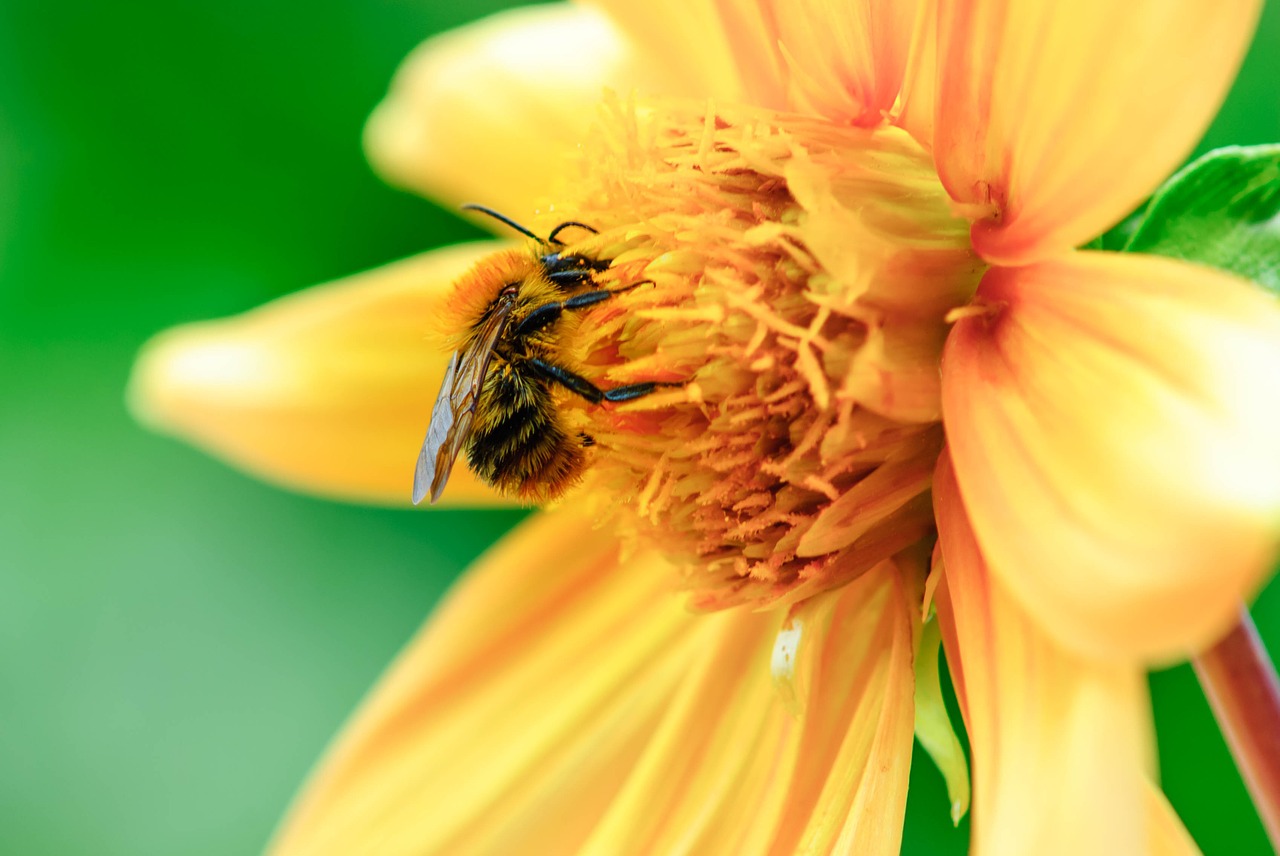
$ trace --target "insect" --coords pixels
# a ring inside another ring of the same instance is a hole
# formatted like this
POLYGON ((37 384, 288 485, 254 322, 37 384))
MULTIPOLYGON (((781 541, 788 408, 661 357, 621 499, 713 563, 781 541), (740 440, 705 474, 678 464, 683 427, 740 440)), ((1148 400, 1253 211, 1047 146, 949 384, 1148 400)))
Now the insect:
POLYGON ((566 252, 559 236, 567 229, 597 230, 576 220, 561 223, 544 239, 500 213, 478 205, 465 205, 503 223, 537 242, 532 246, 495 255, 478 265, 460 285, 473 301, 466 320, 469 325, 449 363, 416 465, 412 496, 415 505, 429 494, 433 504, 443 491, 456 458, 465 446, 470 466, 480 478, 501 491, 532 499, 549 498, 574 481, 586 466, 585 448, 594 444, 592 437, 569 430, 553 399, 552 386, 559 386, 593 404, 634 400, 660 387, 681 385, 663 382, 636 383, 605 390, 563 365, 557 331, 566 314, 592 306, 648 282, 644 281, 611 290, 596 287, 596 275, 609 268, 611 261, 566 252))

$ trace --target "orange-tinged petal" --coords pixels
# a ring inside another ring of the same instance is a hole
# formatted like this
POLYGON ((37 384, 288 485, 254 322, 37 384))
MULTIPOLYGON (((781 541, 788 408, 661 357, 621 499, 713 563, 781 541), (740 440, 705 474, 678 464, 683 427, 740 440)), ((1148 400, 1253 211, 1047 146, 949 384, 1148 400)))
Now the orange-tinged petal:
POLYGON ((559 511, 534 517, 483 558, 389 671, 322 764, 281 829, 270 852, 282 856, 367 853, 381 854, 574 853, 621 788, 672 700, 689 659, 697 655, 697 622, 666 589, 672 572, 654 555, 636 557, 620 569, 618 543, 581 514, 559 511))
POLYGON ((913 620, 903 571, 891 562, 884 562, 843 589, 816 596, 793 611, 780 636, 776 613, 750 614, 731 611, 707 618, 703 636, 713 647, 695 661, 695 669, 633 777, 584 852, 601 854, 632 853, 846 853, 857 840, 859 853, 898 853, 911 753, 913 620))
MULTIPOLYGON (((502 245, 483 242, 434 251, 369 272, 292 295, 233 318, 185 325, 160 334, 143 348, 130 380, 129 405, 138 418, 155 429, 181 437, 255 475, 300 491, 357 501, 396 504, 409 502, 414 464, 449 357, 427 333, 450 284, 476 261, 502 245)), ((441 501, 457 505, 498 504, 504 501, 473 478, 460 460, 441 501)))
POLYGON ((870 126, 880 123, 899 93, 916 22, 916 1, 864 0, 838 6, 821 0, 701 0, 639 4, 610 0, 593 0, 644 46, 646 53, 679 72, 689 94, 820 115, 838 122, 870 126))
POLYGON ((913 33, 899 99, 894 108, 893 122, 907 131, 926 149, 932 149, 935 114, 937 79, 938 16, 937 11, 938 0, 920 0, 920 10, 913 33))
POLYGON ((947 438, 969 516, 992 572, 1059 642, 1081 651, 1110 656, 1170 658, 1204 646, 1231 623, 1240 600, 1255 589, 1272 564, 1280 530, 1280 306, 1262 290, 1220 272, 1155 257, 1075 252, 1057 261, 987 273, 976 298, 989 312, 958 320, 948 341, 943 364, 943 412, 947 438))
POLYGON ((897 99, 903 78, 922 0, 862 0, 837 5, 826 0, 769 0, 764 4, 775 22, 776 42, 780 42, 790 79, 788 105, 793 109, 815 113, 836 122, 867 126, 880 124, 897 99))
POLYGON ((667 67, 639 54, 630 39, 597 10, 562 4, 513 9, 427 40, 407 59, 366 127, 366 148, 371 162, 388 181, 449 203, 472 202, 487 204, 522 221, 549 200, 555 174, 596 116, 595 107, 607 87, 628 95, 632 90, 678 92, 678 79, 669 75, 667 67))
POLYGON ((909 773, 913 730, 914 642, 918 629, 919 584, 909 563, 898 560, 883 563, 866 575, 825 596, 806 603, 793 614, 793 620, 809 621, 812 639, 806 649, 803 634, 796 667, 809 673, 803 680, 810 689, 803 710, 803 731, 798 747, 799 762, 787 795, 790 824, 784 824, 769 853, 898 854, 909 773), (800 830, 796 819, 803 818, 803 831, 794 845, 787 833, 800 830))
POLYGON ((1140 668, 1128 664, 1087 659, 1065 649, 1048 636, 987 568, 968 524, 949 461, 944 454, 934 483, 944 575, 936 599, 948 660, 959 688, 973 755, 973 852, 979 856, 1009 856, 1099 853, 1138 854, 1151 851, 1143 804, 1152 734, 1145 685, 1140 668))
POLYGON ((813 853, 846 852, 855 834, 862 853, 897 853, 910 757, 912 616, 901 571, 888 561, 841 592, 817 597, 791 617, 800 625, 794 663, 803 717, 774 684, 770 656, 781 618, 778 613, 725 612, 708 616, 692 615, 667 588, 675 571, 650 552, 623 558, 614 539, 579 511, 565 508, 535 517, 482 559, 386 676, 330 753, 280 831, 271 852, 277 856, 516 853, 791 853, 804 841, 813 853))
POLYGON ((1132 209, 1189 154, 1225 95, 1247 47, 1261 7, 1261 0, 1136 0, 1119 4, 1106 0, 959 0, 941 5, 938 60, 939 78, 934 152, 943 182, 955 200, 975 206, 974 246, 989 262, 1023 264, 1089 241, 1132 209))

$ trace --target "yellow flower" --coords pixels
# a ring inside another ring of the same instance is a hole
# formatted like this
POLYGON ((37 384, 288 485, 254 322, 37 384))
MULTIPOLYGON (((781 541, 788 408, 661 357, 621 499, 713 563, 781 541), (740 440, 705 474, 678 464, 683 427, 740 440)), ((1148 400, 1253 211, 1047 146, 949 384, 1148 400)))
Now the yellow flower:
MULTIPOLYGON (((450 202, 483 201, 545 232, 564 219, 591 223, 573 248, 613 260, 603 285, 653 282, 570 319, 562 333, 575 367, 604 386, 659 379, 683 385, 617 408, 559 398, 566 423, 597 439, 583 483, 561 506, 530 521, 480 562, 384 679, 318 771, 276 839, 277 853, 896 853, 917 708, 921 731, 965 806, 963 758, 937 727, 932 658, 939 625, 972 740, 975 850, 984 854, 1185 852, 1194 848, 1153 782, 1144 668, 1209 644, 1265 575, 1280 525, 1280 310, 1246 282, 1174 261, 1074 250, 1131 210, 1187 153, 1228 87, 1258 14, 1258 2, 1051 0, 680 2, 521 9, 428 42, 408 63, 368 126, 370 156, 391 180, 450 202)), ((301 489, 380 502, 401 501, 445 360, 423 334, 433 323, 458 324, 476 297, 447 287, 499 244, 447 249, 278 302, 242 317, 164 333, 141 357, 131 392, 139 416, 264 476, 301 489)), ((459 471, 444 499, 484 503, 485 489, 459 471)))

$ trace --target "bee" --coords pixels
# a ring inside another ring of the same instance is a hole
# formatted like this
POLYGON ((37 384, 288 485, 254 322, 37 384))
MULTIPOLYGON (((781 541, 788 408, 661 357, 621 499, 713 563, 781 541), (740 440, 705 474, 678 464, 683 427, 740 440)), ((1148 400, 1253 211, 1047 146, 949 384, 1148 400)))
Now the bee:
POLYGON ((459 286, 467 290, 469 325, 449 363, 416 464, 412 498, 415 505, 429 494, 433 504, 442 493, 458 454, 465 448, 471 469, 478 477, 501 491, 529 499, 552 498, 579 477, 587 464, 584 449, 595 443, 591 436, 570 430, 553 397, 552 388, 558 386, 592 404, 629 401, 649 394, 660 387, 681 385, 664 382, 645 382, 603 389, 563 364, 558 333, 566 314, 590 307, 651 281, 642 281, 611 290, 597 287, 596 279, 612 262, 565 251, 559 236, 569 228, 598 233, 593 227, 573 220, 558 224, 544 240, 511 219, 483 206, 464 205, 503 223, 536 242, 525 249, 499 253, 477 266, 459 286))

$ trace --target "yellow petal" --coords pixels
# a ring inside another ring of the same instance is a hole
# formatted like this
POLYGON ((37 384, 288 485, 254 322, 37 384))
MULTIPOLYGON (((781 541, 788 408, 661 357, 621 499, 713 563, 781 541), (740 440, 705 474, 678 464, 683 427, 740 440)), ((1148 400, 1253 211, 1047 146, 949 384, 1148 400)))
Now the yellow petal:
POLYGON ((840 123, 867 126, 879 125, 894 104, 902 84, 921 0, 865 0, 836 4, 823 0, 775 0, 767 5, 775 22, 776 35, 786 58, 790 80, 789 107, 815 113, 840 123))
POLYGON ((581 515, 558 511, 533 518, 482 559, 385 676, 320 767, 283 826, 270 852, 279 856, 368 853, 381 854, 570 853, 579 847, 622 786, 672 699, 689 658, 697 655, 695 619, 665 589, 672 571, 654 556, 636 558, 620 571, 618 544, 581 515))
POLYGON ((390 182, 452 204, 471 202, 487 204, 522 221, 548 201, 555 175, 596 116, 595 107, 607 87, 628 95, 633 90, 669 92, 675 87, 665 67, 638 54, 628 37, 599 12, 564 3, 510 10, 426 41, 407 59, 366 127, 366 151, 375 168, 390 182))
MULTIPOLYGON (((394 504, 409 502, 414 465, 449 356, 427 335, 449 285, 476 261, 502 245, 479 243, 439 250, 287 297, 233 318, 185 325, 160 334, 144 347, 133 370, 128 396, 133 415, 151 427, 182 438, 255 475, 293 489, 349 500, 394 504)), ((474 479, 460 461, 441 500, 450 504, 489 505, 503 501, 474 479)))
POLYGON ((1081 651, 1120 657, 1174 657, 1205 645, 1229 626, 1240 599, 1252 593, 1272 565, 1280 528, 1280 306, 1262 290, 1220 272, 1155 257, 1076 252, 1055 262, 988 272, 977 294, 991 313, 960 319, 948 340, 943 365, 943 412, 948 442, 970 519, 993 573, 1060 642, 1081 651))
POLYGON ((1048 636, 988 570, 966 520, 949 462, 944 454, 934 483, 944 574, 936 601, 948 658, 962 701, 973 754, 973 852, 978 856, 1077 856, 1081 854, 1139 854, 1149 852, 1149 831, 1144 819, 1144 792, 1152 736, 1143 675, 1136 666, 1085 659, 1061 647, 1048 636))
POLYGON ((366 702, 285 823, 271 852, 277 856, 317 856, 375 851, 382 856, 402 854, 620 853, 790 853, 808 841, 814 853, 845 852, 855 832, 866 853, 897 853, 910 756, 911 617, 897 569, 890 562, 858 581, 848 596, 828 595, 809 613, 796 667, 805 672, 805 718, 797 720, 773 685, 769 662, 780 616, 736 610, 709 616, 692 615, 666 588, 676 572, 651 553, 620 560, 617 545, 579 512, 563 509, 534 518, 478 564, 366 702))
POLYGON ((1156 856, 1197 856, 1201 852, 1161 790, 1149 781, 1144 792, 1144 799, 1150 847, 1150 852, 1156 856))
POLYGON ((740 0, 729 0, 736 14, 726 15, 716 0, 651 0, 642 4, 627 0, 588 0, 588 5, 600 8, 638 46, 648 60, 669 70, 673 79, 681 82, 681 88, 669 93, 777 107, 779 103, 766 103, 761 93, 752 94, 743 74, 759 73, 759 82, 775 92, 774 99, 781 99, 781 76, 771 72, 780 64, 776 49, 765 37, 767 20, 758 9, 740 0), (753 57, 749 54, 752 47, 759 48, 753 57), (745 69, 739 62, 748 59, 745 69))
POLYGON ((1261 0, 1133 0, 1121 4, 1106 0, 971 0, 942 4, 938 53, 939 80, 934 151, 942 180, 955 200, 975 206, 974 246, 989 262, 1023 264, 1089 241, 1132 209, 1189 154, 1225 95, 1247 47, 1261 7, 1261 0))
POLYGON ((632 778, 584 851, 605 856, 620 853, 847 853, 884 854, 898 854, 910 761, 912 721, 912 614, 903 575, 892 562, 887 562, 840 590, 813 597, 793 612, 779 639, 776 613, 750 614, 732 610, 702 619, 700 648, 707 649, 691 663, 693 671, 632 778), (776 640, 784 654, 769 656, 776 640))

